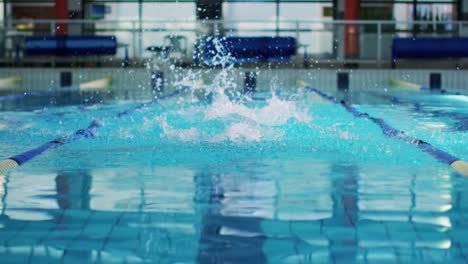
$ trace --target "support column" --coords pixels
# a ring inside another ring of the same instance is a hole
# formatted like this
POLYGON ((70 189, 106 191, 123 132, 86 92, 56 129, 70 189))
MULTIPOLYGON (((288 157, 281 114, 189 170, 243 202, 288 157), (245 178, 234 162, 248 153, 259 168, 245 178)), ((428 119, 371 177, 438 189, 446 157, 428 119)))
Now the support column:
MULTIPOLYGON (((222 10, 222 6, 223 0, 196 0, 196 14, 197 20, 203 21, 204 20, 221 20, 223 17, 222 10)), ((216 23, 212 24, 208 24, 207 35, 213 35, 222 33, 221 24, 216 23)))
MULTIPOLYGON (((67 20, 68 18, 68 0, 55 0, 55 14, 56 14, 55 18, 58 20, 67 20)), ((57 23, 56 26, 56 35, 67 35, 68 33, 68 24, 66 23, 57 23)))
POLYGON ((194 58, 195 62, 199 63, 203 63, 203 46, 205 42, 207 36, 223 35, 223 31, 222 24, 220 22, 223 18, 222 8, 223 0, 196 0, 196 10, 195 10, 197 21, 202 22, 197 25, 199 29, 197 33, 197 40, 195 44, 195 54, 194 58))
POLYGON ((459 0, 458 3, 458 11, 457 18, 458 20, 462 20, 464 21, 468 20, 468 0, 459 0))
POLYGON ((280 31, 279 33, 280 28, 279 24, 280 14, 280 0, 277 0, 275 1, 276 5, 276 13, 275 17, 276 23, 276 35, 278 38, 280 31))
MULTIPOLYGON (((333 34, 333 45, 332 43, 333 50, 333 54, 334 58, 339 59, 343 59, 344 57, 344 39, 343 35, 344 31, 343 26, 340 24, 336 25, 334 25, 333 34)), ((346 0, 334 0, 333 3, 333 19, 336 20, 343 20, 344 18, 344 1, 346 0)))
MULTIPOLYGON (((460 0, 458 1, 457 12, 457 20, 462 21, 468 21, 468 0, 460 0)), ((468 36, 468 27, 466 26, 462 26, 462 27, 458 29, 459 37, 464 37, 468 36)))
MULTIPOLYGON (((68 0, 68 19, 83 19, 84 17, 84 7, 83 0, 68 0)), ((67 26, 68 29, 67 33, 71 35, 79 35, 83 34, 84 28, 85 25, 81 24, 72 23, 68 25, 67 26)))
MULTIPOLYGON (((420 18, 418 18, 417 5, 417 0, 413 0, 412 6, 413 6, 412 22, 413 21, 415 21, 416 22, 420 20, 420 18)), ((420 24, 413 24, 412 33, 413 37, 416 37, 418 32, 418 28, 422 27, 421 26, 420 24)))
MULTIPOLYGON (((345 26, 345 58, 355 58, 359 56, 359 26, 356 24, 351 24, 347 23, 345 26)), ((344 17, 345 21, 359 20, 359 0, 345 0, 344 17)))
POLYGON ((223 0, 197 0, 196 3, 196 11, 197 19, 200 20, 217 20, 222 19, 223 15, 222 14, 222 4, 223 0))
POLYGON ((334 47, 336 47, 334 50, 334 54, 337 59, 342 60, 348 58, 355 58, 359 56, 359 26, 355 24, 349 24, 350 21, 359 19, 359 0, 334 0, 334 20, 345 20, 349 22, 343 25, 342 23, 336 25, 334 31, 334 47))
MULTIPOLYGON (((138 40, 138 56, 142 56, 144 52, 143 43, 143 0, 138 0, 138 33, 139 31, 138 40)), ((135 58, 135 53, 134 56, 135 58)))

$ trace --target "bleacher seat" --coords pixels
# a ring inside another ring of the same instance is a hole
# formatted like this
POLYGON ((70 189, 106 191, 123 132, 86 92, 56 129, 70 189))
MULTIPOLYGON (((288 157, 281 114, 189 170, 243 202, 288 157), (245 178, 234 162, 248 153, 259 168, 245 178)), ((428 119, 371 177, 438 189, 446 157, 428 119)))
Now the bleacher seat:
POLYGON ((117 51, 117 41, 115 36, 31 36, 29 37, 25 37, 24 41, 23 50, 25 56, 90 56, 111 55, 115 55, 117 51))
POLYGON ((296 39, 292 37, 207 37, 203 43, 201 55, 199 58, 205 63, 209 65, 217 64, 216 57, 221 58, 230 59, 230 62, 235 63, 250 63, 273 62, 290 62, 293 55, 296 55, 297 45, 296 39))
POLYGON ((459 58, 468 57, 468 38, 457 38, 449 37, 445 38, 437 37, 418 37, 416 38, 397 38, 393 39, 392 52, 392 63, 396 63, 398 60, 405 59, 429 59, 452 58, 459 58))

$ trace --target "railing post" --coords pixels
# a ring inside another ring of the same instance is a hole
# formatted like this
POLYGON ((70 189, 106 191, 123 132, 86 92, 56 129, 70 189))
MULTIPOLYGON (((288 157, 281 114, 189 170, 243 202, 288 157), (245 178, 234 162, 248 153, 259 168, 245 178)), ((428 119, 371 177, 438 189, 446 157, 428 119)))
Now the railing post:
POLYGON ((138 54, 134 54, 135 58, 139 58, 141 55, 143 51, 143 24, 141 20, 140 19, 138 29, 139 35, 138 50, 138 54))
POLYGON ((214 26, 213 27, 213 32, 215 35, 219 35, 220 32, 219 27, 219 20, 215 20, 217 21, 213 21, 214 26))
POLYGON ((462 35, 462 29, 463 25, 461 21, 458 21, 458 37, 461 37, 462 35))
POLYGON ((136 59, 137 51, 136 34, 136 22, 134 21, 132 21, 132 50, 133 56, 132 56, 134 60, 136 59))
POLYGON ((377 66, 380 67, 381 67, 382 53, 381 55, 382 43, 382 26, 381 22, 378 22, 377 25, 377 66))
POLYGON ((52 20, 50 23, 50 33, 51 35, 55 35, 56 29, 56 24, 55 20, 52 20))
MULTIPOLYGON (((297 21, 295 23, 295 33, 296 43, 297 47, 300 47, 301 45, 299 39, 299 23, 301 22, 297 21)), ((298 64, 299 62, 299 56, 297 56, 296 61, 298 64)))

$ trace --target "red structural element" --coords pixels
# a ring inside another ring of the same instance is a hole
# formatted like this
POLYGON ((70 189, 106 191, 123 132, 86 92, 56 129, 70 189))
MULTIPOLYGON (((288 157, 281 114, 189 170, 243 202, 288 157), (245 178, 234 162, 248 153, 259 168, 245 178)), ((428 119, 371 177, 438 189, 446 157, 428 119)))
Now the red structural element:
MULTIPOLYGON (((359 30, 357 24, 348 24, 348 22, 345 26, 345 57, 358 57, 359 53, 359 30)), ((345 12, 344 17, 346 21, 354 20, 358 20, 359 13, 358 8, 359 10, 359 0, 345 0, 345 12)))
MULTIPOLYGON (((58 20, 67 20, 68 18, 68 0, 55 0, 55 10, 56 16, 54 17, 58 20)), ((56 35, 67 35, 68 31, 68 25, 69 24, 61 22, 63 23, 57 23, 56 26, 56 35)))

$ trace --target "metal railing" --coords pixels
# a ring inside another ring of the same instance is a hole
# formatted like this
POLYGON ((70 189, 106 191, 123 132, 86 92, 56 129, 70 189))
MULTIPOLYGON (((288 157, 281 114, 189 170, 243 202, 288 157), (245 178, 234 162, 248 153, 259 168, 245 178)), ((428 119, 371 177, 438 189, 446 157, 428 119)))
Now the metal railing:
POLYGON ((28 60, 21 55, 22 40, 25 36, 34 35, 55 35, 58 29, 66 24, 70 35, 115 35, 121 47, 116 55, 116 59, 123 59, 127 54, 131 60, 141 61, 152 56, 147 50, 149 46, 179 45, 180 59, 188 63, 192 62, 194 55, 194 47, 200 37, 212 34, 222 34, 228 36, 291 36, 297 39, 299 46, 295 61, 299 63, 306 61, 310 63, 341 61, 353 63, 370 62, 379 65, 384 62, 390 62, 392 39, 396 37, 423 36, 468 36, 468 22, 456 21, 439 22, 435 21, 377 21, 299 20, 282 20, 278 23, 274 20, 263 21, 255 20, 231 21, 221 20, 217 21, 169 20, 164 21, 160 20, 7 20, 2 23, 0 35, 2 39, 0 43, 0 59, 4 61, 28 60), (354 51, 350 53, 348 43, 352 43, 354 51), (178 42, 184 39, 186 44, 178 42))

